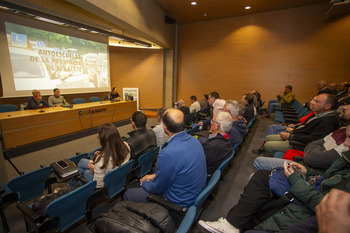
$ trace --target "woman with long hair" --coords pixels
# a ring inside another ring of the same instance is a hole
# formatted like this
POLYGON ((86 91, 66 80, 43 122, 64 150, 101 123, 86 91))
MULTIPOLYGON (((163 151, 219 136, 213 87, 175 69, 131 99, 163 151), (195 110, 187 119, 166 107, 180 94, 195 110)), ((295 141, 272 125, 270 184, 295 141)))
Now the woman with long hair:
POLYGON ((120 100, 121 98, 118 92, 117 93, 117 88, 115 87, 113 87, 110 93, 105 96, 105 100, 120 100))
POLYGON ((96 188, 100 188, 104 186, 103 179, 107 173, 129 161, 130 157, 130 149, 127 143, 122 140, 119 133, 117 129, 114 125, 110 123, 102 124, 98 129, 98 137, 101 147, 101 151, 96 151, 92 160, 85 159, 81 159, 78 165, 80 175, 81 175, 88 181, 96 180, 97 183, 96 188))

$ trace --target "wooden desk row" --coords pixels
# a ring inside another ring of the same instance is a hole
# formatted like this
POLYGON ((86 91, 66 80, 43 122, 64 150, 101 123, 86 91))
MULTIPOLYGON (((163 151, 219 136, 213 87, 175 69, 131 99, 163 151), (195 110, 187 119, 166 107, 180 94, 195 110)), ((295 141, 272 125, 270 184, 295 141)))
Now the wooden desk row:
POLYGON ((46 108, 42 109, 46 112, 40 113, 39 110, 28 110, 4 113, 0 113, 0 125, 2 133, 4 150, 22 145, 79 131, 99 126, 105 123, 115 122, 131 118, 132 114, 137 110, 137 102, 133 101, 123 101, 111 103, 110 101, 100 101, 102 102, 87 103, 74 105, 73 108, 56 107, 46 108))

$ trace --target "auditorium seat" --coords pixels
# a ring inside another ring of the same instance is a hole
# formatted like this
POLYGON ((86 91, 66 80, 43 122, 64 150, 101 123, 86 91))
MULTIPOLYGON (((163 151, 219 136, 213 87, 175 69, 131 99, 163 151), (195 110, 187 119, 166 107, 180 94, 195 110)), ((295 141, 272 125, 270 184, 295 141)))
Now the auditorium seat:
POLYGON ((0 113, 4 112, 8 112, 17 111, 17 106, 12 104, 2 104, 4 105, 0 105, 0 113))
POLYGON ((90 97, 90 102, 99 102, 100 100, 100 98, 98 97, 90 97))
POLYGON ((73 100, 73 104, 79 104, 86 103, 86 100, 83 98, 76 98, 74 99, 73 100))

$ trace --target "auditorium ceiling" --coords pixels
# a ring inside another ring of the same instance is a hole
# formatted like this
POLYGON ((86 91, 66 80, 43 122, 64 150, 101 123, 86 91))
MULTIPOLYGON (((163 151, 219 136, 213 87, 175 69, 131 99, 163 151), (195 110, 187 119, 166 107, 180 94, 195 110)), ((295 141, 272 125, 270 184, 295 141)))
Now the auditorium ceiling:
POLYGON ((328 2, 330 0, 156 0, 163 8, 171 19, 175 19, 177 24, 183 24, 229 17, 263 12, 272 11, 303 6, 328 2), (250 9, 246 9, 244 8, 250 5, 250 9), (191 2, 196 2, 196 5, 192 5, 191 2))

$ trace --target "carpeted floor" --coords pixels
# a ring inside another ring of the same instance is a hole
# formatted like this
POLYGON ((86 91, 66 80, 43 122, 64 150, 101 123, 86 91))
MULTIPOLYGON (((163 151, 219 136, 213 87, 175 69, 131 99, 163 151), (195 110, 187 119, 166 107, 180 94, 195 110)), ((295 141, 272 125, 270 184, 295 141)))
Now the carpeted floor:
MULTIPOLYGON (((212 198, 208 199, 204 205, 204 210, 199 218, 205 220, 215 220, 226 215, 230 208, 237 203, 245 185, 247 184, 249 175, 254 172, 253 164, 254 160, 257 156, 250 151, 259 147, 262 143, 265 132, 268 126, 273 123, 273 119, 265 119, 259 116, 239 149, 230 165, 223 174, 223 178, 215 188, 212 195, 212 198)), ((89 152, 99 147, 96 133, 88 136, 73 140, 68 141, 54 146, 11 158, 12 161, 20 171, 24 171, 26 173, 39 168, 42 163, 48 165, 53 162, 63 158, 68 158, 74 156, 76 152, 89 152)), ((23 218, 21 214, 14 204, 5 207, 5 212, 11 231, 17 233, 26 232, 23 218)), ((112 202, 103 203, 99 205, 94 209, 93 214, 95 216, 106 211, 117 203, 121 199, 118 198, 112 202)), ((77 233, 90 232, 84 221, 77 224, 67 231, 77 233)), ((132 130, 131 123, 117 128, 122 136, 127 136, 127 132, 132 130)), ((6 160, 6 168, 9 179, 19 176, 6 160)), ((205 232, 201 227, 196 224, 192 227, 191 232, 205 232)), ((149 119, 147 125, 148 128, 153 125, 157 124, 156 119, 149 119)))

